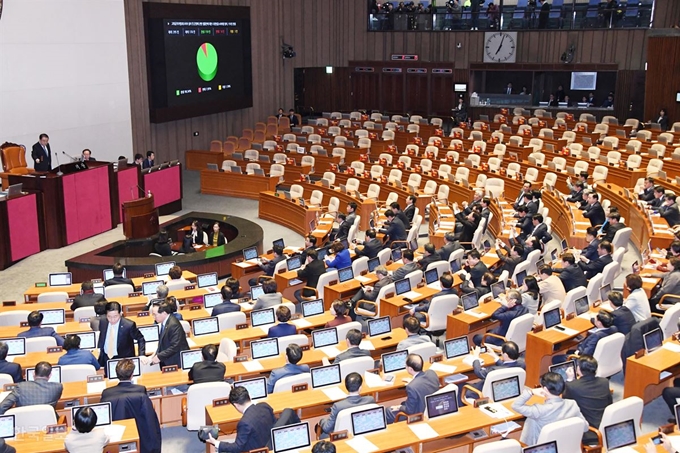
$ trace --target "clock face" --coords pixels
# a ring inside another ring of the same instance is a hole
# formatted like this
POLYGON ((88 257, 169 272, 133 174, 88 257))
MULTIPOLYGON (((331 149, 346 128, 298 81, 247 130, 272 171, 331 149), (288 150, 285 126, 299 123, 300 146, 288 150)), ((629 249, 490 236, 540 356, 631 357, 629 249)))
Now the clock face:
POLYGON ((517 32, 488 32, 485 34, 484 53, 484 62, 514 63, 516 59, 517 32))

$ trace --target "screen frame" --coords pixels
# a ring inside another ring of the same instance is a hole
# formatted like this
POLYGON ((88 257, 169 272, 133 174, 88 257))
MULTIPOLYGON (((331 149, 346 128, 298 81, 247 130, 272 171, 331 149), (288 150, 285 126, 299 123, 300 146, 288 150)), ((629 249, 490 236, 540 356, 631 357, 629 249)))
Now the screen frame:
POLYGON ((334 364, 316 367, 310 369, 310 376, 312 384, 312 388, 316 389, 317 388, 321 388, 335 386, 342 384, 342 375, 339 362, 338 364, 334 364), (338 373, 338 381, 335 383, 320 385, 316 385, 314 381, 314 374, 315 370, 324 369, 329 369, 331 368, 337 369, 338 373))
POLYGON ((259 327, 264 325, 268 325, 276 323, 276 316, 275 311, 273 307, 269 307, 271 308, 259 309, 261 310, 255 310, 251 311, 250 315, 251 327, 259 327), (261 313, 266 311, 268 311, 272 313, 273 321, 269 323, 264 323, 255 325, 253 322, 253 313, 261 313))
POLYGON ((95 427, 108 426, 113 424, 113 417, 112 406, 111 402, 100 402, 98 403, 75 406, 71 407, 72 420, 74 420, 76 414, 79 409, 84 407, 101 406, 108 406, 109 418, 108 423, 100 424, 98 419, 95 427))
POLYGON ((392 329, 391 322, 391 320, 389 316, 382 316, 384 317, 375 318, 368 321, 368 327, 369 335, 370 337, 384 335, 391 333, 392 329), (386 332, 375 335, 372 335, 372 331, 371 326, 377 324, 379 320, 380 321, 385 320, 383 319, 387 319, 390 326, 390 330, 386 332))
POLYGON ((450 390, 445 392, 437 393, 430 394, 425 396, 425 406, 427 411, 427 415, 428 419, 432 419, 440 417, 454 414, 459 412, 460 408, 458 403, 457 390, 453 389, 455 390, 450 390), (454 411, 444 414, 440 414, 433 416, 432 415, 429 410, 429 400, 433 398, 440 397, 448 394, 453 394, 454 396, 453 400, 456 408, 454 411))
POLYGON ((353 412, 351 415, 352 432, 354 436, 368 434, 373 432, 380 431, 386 429, 387 424, 386 421, 386 415, 384 406, 375 407, 359 411, 353 412), (360 433, 361 434, 356 434, 355 425, 355 417, 363 413, 368 412, 373 412, 381 409, 383 417, 383 427, 360 433))
POLYGON ((299 423, 291 424, 279 427, 272 428, 270 433, 271 439, 272 451, 275 453, 279 453, 287 451, 296 451, 303 448, 309 447, 311 444, 311 437, 310 430, 308 422, 301 422, 299 423), (286 449, 276 449, 276 439, 275 433, 281 431, 286 430, 297 427, 302 426, 302 425, 306 426, 307 436, 307 441, 306 445, 301 445, 286 449))
POLYGON ((493 399, 494 402, 500 402, 515 398, 521 395, 522 390, 520 384, 518 375, 514 375, 503 379, 500 379, 491 383, 493 399), (511 380, 517 383, 517 387, 518 391, 516 396, 512 396, 501 399, 496 399, 496 395, 495 384, 508 381, 512 381, 511 380))
POLYGON ((281 351, 280 350, 278 342, 279 341, 275 338, 264 338, 264 339, 252 341, 251 344, 251 356, 252 360, 259 360, 265 358, 273 357, 277 357, 279 356, 281 351), (273 340, 276 345, 277 353, 272 355, 256 357, 253 356, 254 349, 252 348, 253 344, 259 344, 265 342, 270 342, 273 340))

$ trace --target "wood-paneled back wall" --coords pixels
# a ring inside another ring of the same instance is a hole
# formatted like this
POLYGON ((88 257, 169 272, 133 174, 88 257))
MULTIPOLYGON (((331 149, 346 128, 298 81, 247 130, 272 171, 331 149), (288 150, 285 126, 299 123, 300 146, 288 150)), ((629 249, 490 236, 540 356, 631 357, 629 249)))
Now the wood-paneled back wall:
MULTIPOLYGON (((229 135, 233 135, 274 113, 278 107, 289 108, 293 106, 293 68, 326 66, 347 67, 350 61, 380 61, 389 59, 392 53, 415 53, 425 62, 451 62, 456 70, 467 70, 470 63, 482 61, 483 32, 429 33, 410 32, 370 33, 366 30, 366 2, 362 0, 156 0, 176 3, 251 6, 254 106, 249 109, 161 124, 150 124, 148 117, 148 98, 142 6, 143 0, 125 0, 127 29, 134 153, 154 149, 161 159, 183 159, 186 149, 207 149, 211 139, 224 139, 229 135), (283 62, 280 53, 281 39, 294 46, 298 57, 283 62), (192 136, 193 130, 201 134, 197 137, 192 136)), ((519 35, 518 63, 559 63, 560 55, 573 43, 576 47, 575 63, 616 63, 621 70, 643 70, 646 59, 646 29, 524 32, 519 35)), ((657 0, 657 11, 668 11, 663 23, 677 21, 678 8, 672 4, 678 0, 657 0)))
POLYGON ((648 68, 646 77, 645 96, 645 120, 657 119, 660 108, 665 108, 671 123, 680 121, 680 103, 675 102, 676 92, 680 92, 680 55, 680 36, 653 36, 648 38, 648 68))

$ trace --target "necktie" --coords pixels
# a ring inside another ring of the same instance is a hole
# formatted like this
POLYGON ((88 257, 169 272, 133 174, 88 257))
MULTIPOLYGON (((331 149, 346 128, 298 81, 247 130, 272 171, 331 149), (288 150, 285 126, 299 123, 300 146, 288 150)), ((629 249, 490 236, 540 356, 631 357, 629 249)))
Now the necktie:
POLYGON ((47 156, 47 150, 46 146, 43 145, 43 149, 46 156, 47 156))
POLYGON ((110 325, 107 331, 107 349, 106 353, 109 359, 113 358, 115 355, 114 332, 114 330, 117 326, 118 325, 114 326, 110 325))
POLYGON ((164 333, 165 325, 165 323, 162 323, 161 326, 160 330, 160 334, 159 338, 162 338, 164 333))

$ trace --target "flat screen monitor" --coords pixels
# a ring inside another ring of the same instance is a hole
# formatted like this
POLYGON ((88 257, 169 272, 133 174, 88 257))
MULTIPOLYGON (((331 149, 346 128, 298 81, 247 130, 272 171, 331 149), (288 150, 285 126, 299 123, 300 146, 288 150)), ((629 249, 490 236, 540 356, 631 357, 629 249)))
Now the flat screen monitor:
POLYGON ((43 315, 43 319, 41 323, 44 326, 57 325, 61 325, 65 323, 65 309, 50 309, 48 310, 37 310, 43 315))
POLYGON ((457 92, 466 92, 467 90, 467 84, 460 84, 456 83, 455 85, 454 83, 454 91, 457 92))
POLYGON ((273 241, 272 245, 274 246, 272 247, 279 246, 285 248, 284 238, 280 238, 278 239, 273 241))
POLYGON ((4 415, 0 417, 0 438, 8 439, 15 437, 15 415, 4 415))
POLYGON ((223 302, 221 293, 208 293, 203 296, 203 304, 205 309, 208 309, 213 307, 223 302))
POLYGON ((492 387, 493 401, 498 402, 518 397, 520 394, 520 384, 518 375, 492 382, 492 387))
POLYGON ((558 453, 557 446, 557 441, 552 441, 550 442, 541 444, 525 448, 521 451, 524 453, 558 453))
POLYGON ((376 268, 380 265, 380 261, 379 258, 376 257, 374 258, 369 259, 368 264, 368 271, 370 272, 374 272, 375 268, 376 268))
POLYGON ((71 408, 72 421, 74 420, 77 413, 81 408, 88 407, 92 409, 97 416, 96 426, 106 426, 112 423, 111 402, 104 402, 85 406, 76 406, 71 408))
POLYGON ((545 263, 544 259, 538 259, 536 263, 536 267, 537 271, 543 267, 545 263))
POLYGON ((457 395, 455 389, 447 392, 437 393, 425 396, 425 400, 428 418, 431 419, 442 416, 452 414, 458 412, 457 395))
POLYGON ((608 295, 611 290, 611 284, 608 284, 603 286, 599 288, 600 300, 601 302, 605 302, 608 301, 608 295))
POLYGON ((380 406, 375 408, 367 409, 362 411, 354 412, 351 416, 353 436, 357 436, 373 432, 382 430, 386 428, 386 421, 384 407, 380 406))
POLYGON ((406 361, 408 354, 408 350, 403 350, 394 352, 382 354, 381 359, 384 373, 389 373, 405 369, 406 367, 406 361))
POLYGON ((500 282, 493 283, 491 286, 492 297, 495 299, 499 297, 500 295, 505 293, 505 283, 502 281, 498 281, 500 282))
POLYGON ((439 280, 438 270, 435 268, 428 270, 425 273, 425 280, 427 285, 435 283, 439 280))
POLYGON ((138 329, 145 339, 147 343, 151 342, 155 342, 159 341, 159 327, 158 323, 153 325, 143 326, 139 326, 138 329))
POLYGON ((94 293, 104 295, 105 293, 105 289, 103 285, 101 286, 95 286, 93 287, 93 291, 94 293))
POLYGON ((218 282, 218 276, 216 272, 212 273, 201 274, 197 276, 197 283, 199 288, 203 288, 208 287, 217 286, 218 282))
POLYGON ((575 311, 577 316, 581 315, 588 312, 590 308, 589 302, 587 296, 585 296, 575 300, 575 311))
POLYGON ((72 275, 69 271, 65 273, 50 273, 48 278, 49 286, 70 286, 72 283, 72 275))
POLYGON ((338 271, 338 279, 340 283, 342 283, 353 279, 354 277, 352 267, 345 267, 347 268, 343 268, 338 271))
POLYGON ((334 327, 331 328, 319 329, 312 331, 312 336, 313 344, 314 348, 319 348, 338 344, 338 338, 337 329, 334 327))
POLYGON ((386 316, 374 319, 368 321, 368 330, 371 337, 385 334, 391 332, 391 325, 390 318, 386 316))
POLYGON ((457 338, 456 338, 445 341, 445 350, 447 359, 450 359, 462 356, 467 355, 470 351, 469 341, 467 336, 462 336, 457 338))
POLYGON ((155 264, 155 272, 156 276, 164 276, 169 274, 170 269, 176 265, 177 264, 173 261, 174 262, 167 262, 159 263, 155 264))
POLYGON ((278 428, 272 428, 271 432, 272 446, 274 453, 286 452, 287 451, 302 449, 311 446, 311 440, 309 426, 310 425, 306 422, 288 425, 278 428))
POLYGON ((317 249, 317 255, 319 260, 324 260, 328 254, 329 248, 330 247, 324 247, 317 249))
POLYGON ((279 351, 278 342, 277 338, 267 339, 259 340, 251 342, 251 355, 253 360, 270 357, 279 356, 279 351))
POLYGON ((5 343, 8 347, 8 356, 17 356, 26 354, 26 347, 25 343, 26 339, 22 337, 16 337, 14 338, 6 338, 0 339, 0 341, 5 343))
POLYGON ((563 239, 561 242, 561 247, 563 251, 564 251, 568 249, 568 244, 566 239, 563 239))
POLYGON ((525 271, 521 271, 516 274, 516 280, 517 286, 522 286, 527 274, 527 272, 525 271))
POLYGON ((264 290, 262 285, 257 285, 250 288, 251 301, 252 300, 257 300, 260 296, 264 294, 264 290))
POLYGON ((75 333, 71 335, 77 335, 80 339, 80 349, 96 349, 96 336, 95 332, 81 332, 79 333, 75 333))
POLYGON ((287 270, 290 271, 296 270, 300 268, 302 263, 301 262, 301 257, 300 255, 296 255, 286 260, 287 270))
POLYGON ((257 259, 258 256, 257 247, 250 247, 243 250, 243 257, 245 261, 249 261, 257 259))
POLYGON ((261 399, 267 397, 266 384, 266 377, 261 377, 257 378, 233 382, 234 387, 245 387, 248 391, 251 400, 261 399))
MULTIPOLYGON (((117 379, 116 368, 117 364, 121 359, 112 359, 107 361, 107 375, 109 379, 117 379)), ((128 358, 134 362, 135 368, 133 373, 133 377, 137 377, 141 375, 141 371, 140 360, 138 357, 130 357, 128 358)))
POLYGON ((198 336, 210 334, 215 334, 219 332, 219 322, 217 317, 208 317, 210 318, 195 319, 192 323, 192 330, 194 336, 198 336))
POLYGON ((143 282, 142 285, 142 292, 144 296, 146 296, 155 295, 158 287, 164 284, 165 283, 161 280, 156 280, 158 281, 147 282, 143 282))
POLYGON ((392 261, 396 262, 402 259, 402 249, 396 248, 392 250, 391 255, 392 261))
MULTIPOLYGON (((114 276, 113 269, 104 269, 103 272, 103 281, 106 281, 111 279, 115 277, 114 276)), ((127 278, 126 270, 124 267, 122 276, 123 278, 127 278)))
POLYGON ((568 380, 567 370, 571 369, 573 373, 572 375, 572 379, 576 379, 576 365, 575 360, 570 360, 549 366, 549 371, 557 373, 561 375, 565 382, 568 380))
MULTIPOLYGON (((51 376, 50 374, 49 382, 61 383, 61 366, 52 366, 51 376)), ((35 368, 26 368, 26 381, 35 381, 35 368)))
POLYGON ((558 257, 557 249, 553 249, 551 252, 551 261, 555 263, 558 257))
POLYGON ((475 308, 479 306, 478 295, 476 291, 471 292, 461 296, 461 300, 465 311, 475 308))
POLYGON ((202 356, 202 352, 199 348, 194 350, 189 350, 181 351, 181 362, 182 370, 187 370, 191 369, 194 364, 203 360, 202 356))
POLYGON ((663 331, 659 328, 657 328, 644 334, 643 335, 643 340, 645 347, 646 352, 649 353, 654 351, 662 346, 663 342, 663 331))
POLYGON ((308 317, 323 314, 324 312, 324 305, 322 299, 315 299, 317 300, 308 301, 301 304, 303 316, 308 317))
POLYGON ((570 90, 595 90, 597 83, 597 72, 571 72, 571 79, 570 90))
POLYGON ((560 307, 555 308, 547 311, 543 314, 544 318, 545 328, 546 329, 556 326, 560 324, 561 320, 560 307))
POLYGON ((269 324, 273 324, 275 321, 275 312, 274 308, 266 308, 268 309, 256 310, 251 312, 251 326, 256 327, 269 324))
POLYGON ((411 291, 411 286, 410 281, 407 277, 396 282, 395 283, 395 289, 396 295, 400 295, 411 291))
POLYGON ((337 385, 341 383, 341 378, 340 365, 338 364, 318 367, 310 369, 311 374, 312 386, 314 388, 323 387, 333 385, 337 385))
POLYGON ((614 449, 630 445, 633 445, 637 442, 635 428, 635 423, 633 419, 607 426, 604 429, 606 450, 610 451, 614 449))

